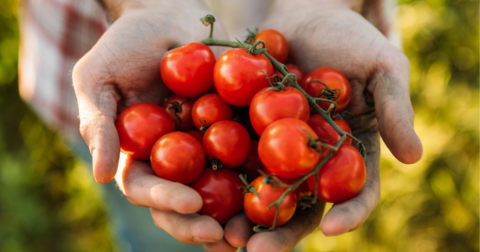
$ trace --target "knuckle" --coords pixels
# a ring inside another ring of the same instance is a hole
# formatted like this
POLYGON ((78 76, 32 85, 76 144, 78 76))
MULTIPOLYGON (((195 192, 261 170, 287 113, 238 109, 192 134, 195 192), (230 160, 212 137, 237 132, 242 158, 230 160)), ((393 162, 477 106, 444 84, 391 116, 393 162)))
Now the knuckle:
POLYGON ((395 49, 390 51, 389 53, 385 53, 380 55, 378 61, 381 69, 385 70, 387 72, 394 72, 398 70, 399 69, 406 69, 404 68, 410 69, 410 62, 408 58, 404 53, 399 50, 395 48, 395 49))

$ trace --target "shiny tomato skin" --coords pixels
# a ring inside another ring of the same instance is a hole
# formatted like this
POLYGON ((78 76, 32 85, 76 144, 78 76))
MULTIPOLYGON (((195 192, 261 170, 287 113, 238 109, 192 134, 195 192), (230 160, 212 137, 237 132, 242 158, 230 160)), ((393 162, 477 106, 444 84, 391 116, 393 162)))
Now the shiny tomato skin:
POLYGON ((161 137, 153 146, 150 158, 152 168, 159 177, 167 180, 184 184, 188 184, 196 180, 200 176, 204 169, 206 162, 206 157, 202 146, 195 138, 188 134, 183 132, 172 132, 161 137))
POLYGON ((190 130, 192 131, 188 131, 184 132, 192 136, 201 144, 202 144, 203 140, 204 132, 197 130, 190 130))
MULTIPOLYGON (((338 141, 339 141, 341 137, 325 119, 319 114, 316 114, 311 116, 307 123, 313 130, 317 134, 318 138, 323 139, 328 141, 325 143, 335 146, 338 141)), ((337 125, 341 129, 346 132, 352 134, 352 132, 347 122, 343 119, 338 119, 334 121, 337 125)), ((352 139, 348 135, 342 144, 352 145, 352 139)))
POLYGON ((269 125, 262 134, 260 138, 258 150, 260 159, 267 169, 279 176, 287 178, 294 178, 303 176, 312 170, 320 160, 321 155, 307 145, 308 141, 308 134, 302 130, 305 130, 316 139, 317 137, 316 133, 304 121, 293 118, 285 118, 277 121, 269 125))
POLYGON ((266 29, 257 34, 256 37, 255 42, 262 40, 265 44, 268 53, 278 61, 281 63, 285 62, 288 56, 289 50, 287 41, 285 37, 281 33, 276 30, 272 29, 266 29))
POLYGON ((248 106, 255 93, 259 90, 270 85, 265 74, 272 76, 274 72, 271 62, 262 54, 257 54, 249 55, 246 49, 240 48, 235 48, 227 51, 221 55, 216 64, 214 70, 214 81, 217 91, 224 100, 233 105, 238 106, 248 106))
POLYGON ((160 65, 160 72, 164 83, 171 91, 180 96, 190 98, 196 97, 208 91, 213 86, 213 70, 216 62, 214 54, 208 46, 198 42, 193 42, 171 50, 164 55, 160 65))
POLYGON ((281 91, 265 88, 260 90, 253 98, 249 108, 250 120, 254 129, 260 136, 267 126, 276 121, 285 118, 296 118, 306 122, 309 118, 310 114, 310 108, 307 99, 300 91, 293 87, 288 87, 281 91))
POLYGON ((191 113, 192 108, 195 101, 194 99, 181 97, 177 95, 172 95, 161 105, 170 115, 174 121, 177 131, 187 131, 195 129, 195 125, 193 123, 191 113), (180 106, 180 111, 175 116, 175 106, 180 106), (181 120, 181 121, 176 117, 178 116, 181 120), (177 103, 172 105, 172 102, 177 103))
MULTIPOLYGON (((339 98, 335 101, 337 104, 337 112, 340 113, 344 111, 348 106, 350 102, 351 98, 351 87, 349 82, 345 75, 339 71, 333 68, 327 67, 320 67, 313 70, 309 73, 303 78, 301 86, 310 96, 315 97, 320 93, 322 89, 326 89, 326 87, 320 83, 312 80, 319 80, 323 82, 329 86, 333 90, 339 90, 340 94, 339 98)), ((326 102, 317 102, 319 106, 325 109, 329 109, 330 103, 326 102)), ((334 95, 338 97, 338 93, 334 95)))
MULTIPOLYGON (((339 149, 323 166, 319 172, 318 189, 317 198, 326 202, 337 203, 345 201, 354 197, 362 190, 366 180, 366 170, 364 161, 359 151, 350 145, 342 145, 339 149)), ((312 176, 307 179, 308 188, 313 192, 315 191, 315 177, 312 176)))
POLYGON ((258 141, 254 140, 251 140, 251 144, 250 153, 248 158, 246 162, 244 163, 239 167, 233 170, 239 174, 243 174, 247 176, 247 181, 250 182, 254 180, 256 178, 261 175, 258 170, 260 170, 264 169, 264 167, 258 155, 258 141))
MULTIPOLYGON (((277 207, 268 208, 268 206, 277 200, 282 195, 286 188, 278 186, 273 187, 272 185, 263 183, 264 177, 260 176, 250 183, 256 190, 260 197, 259 199, 255 193, 251 192, 244 194, 244 200, 243 204, 245 213, 250 220, 257 225, 261 225, 272 226, 275 218, 277 207)), ((282 201, 277 219, 276 226, 281 226, 290 220, 293 216, 295 212, 297 204, 297 199, 295 193, 289 193, 282 201)))
POLYGON ((205 152, 209 158, 214 157, 218 159, 223 164, 228 168, 235 168, 240 166, 247 160, 250 153, 251 141, 250 137, 246 129, 239 123, 232 121, 225 120, 225 121, 216 122, 208 128, 203 137, 203 145, 205 152))
MULTIPOLYGON (((295 65, 291 64, 285 64, 290 74, 291 73, 292 73, 296 75, 297 83, 300 84, 301 84, 303 79, 305 75, 305 73, 302 69, 295 65)), ((283 79, 285 77, 276 69, 275 68, 275 73, 283 79)))
POLYGON ((212 94, 206 94, 197 99, 193 106, 191 116, 194 124, 197 129, 201 129, 202 125, 201 121, 206 125, 211 125, 216 122, 224 120, 231 120, 233 114, 232 110, 229 104, 222 99, 219 94, 210 93, 212 94))
POLYGON ((231 218, 243 209, 243 189, 239 187, 245 184, 240 179, 238 174, 228 169, 220 169, 214 170, 211 168, 207 168, 196 181, 193 182, 190 186, 199 193, 203 201, 203 205, 198 214, 211 216, 214 219, 221 224, 225 223, 231 218))
POLYGON ((148 160, 150 157, 151 150, 156 141, 165 134, 175 131, 175 123, 168 113, 160 106, 150 103, 137 103, 128 107, 119 114, 116 121, 116 127, 119 137, 121 151, 133 158, 137 159, 148 160))

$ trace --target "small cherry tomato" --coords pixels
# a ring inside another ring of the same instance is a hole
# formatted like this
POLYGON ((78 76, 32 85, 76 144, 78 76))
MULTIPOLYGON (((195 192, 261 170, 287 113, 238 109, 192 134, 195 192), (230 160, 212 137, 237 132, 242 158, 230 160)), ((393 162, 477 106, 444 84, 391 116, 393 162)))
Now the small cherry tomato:
POLYGON ((208 157, 210 158, 214 157, 219 160, 222 164, 227 166, 227 168, 236 168, 243 164, 248 158, 250 152, 251 140, 247 130, 240 124, 235 121, 223 121, 217 122, 210 126, 203 137, 203 146, 208 157))
MULTIPOLYGON (((304 77, 301 85, 310 96, 314 97, 325 98, 329 98, 324 95, 320 95, 323 90, 327 91, 327 87, 319 82, 312 80, 317 80, 321 81, 330 87, 331 90, 338 90, 333 95, 339 99, 330 98, 330 100, 334 100, 337 104, 337 112, 339 113, 344 111, 348 106, 350 102, 351 98, 351 87, 349 82, 347 78, 339 71, 333 68, 327 67, 320 67, 313 70, 304 77)), ((324 109, 328 109, 331 103, 327 102, 317 102, 318 105, 324 109)))
POLYGON ((288 87, 280 91, 272 89, 267 90, 268 88, 261 89, 253 98, 249 108, 250 120, 255 131, 261 136, 266 127, 277 120, 285 118, 296 118, 306 122, 309 118, 310 114, 310 108, 307 99, 300 91, 293 87, 288 87))
POLYGON ((192 107, 194 103, 193 99, 181 97, 176 95, 173 95, 166 99, 162 105, 162 106, 170 115, 175 122, 176 130, 181 131, 186 131, 195 129, 195 125, 193 123, 191 113, 192 107))
POLYGON ((248 158, 246 162, 244 163, 239 167, 233 170, 239 174, 243 174, 247 176, 247 181, 250 182, 254 180, 256 178, 261 175, 258 171, 258 170, 262 170, 264 167, 258 155, 258 141, 254 140, 251 140, 251 144, 250 153, 248 158))
POLYGON ((222 99, 218 94, 205 94, 198 99, 194 104, 192 110, 192 120, 198 130, 203 130, 216 122, 224 120, 232 120, 232 110, 229 104, 222 99))
POLYGON ((265 44, 268 53, 274 58, 281 63, 285 62, 288 56, 289 50, 287 41, 281 33, 276 30, 272 29, 266 29, 257 34, 256 37, 255 42, 262 40, 265 44))
POLYGON ((248 106, 256 92, 261 89, 270 85, 266 75, 272 76, 274 72, 271 62, 262 54, 248 54, 247 50, 242 48, 234 48, 236 49, 231 49, 222 54, 215 65, 214 72, 214 81, 217 91, 224 100, 233 105, 238 106, 248 106))
POLYGON ((184 132, 192 136, 198 141, 202 144, 203 140, 204 132, 197 130, 192 130, 190 131, 184 132))
POLYGON ((242 199, 243 197, 243 189, 240 187, 244 184, 240 179, 238 174, 228 169, 220 169, 214 170, 211 168, 207 168, 196 181, 193 182, 190 186, 199 193, 203 201, 203 205, 198 214, 211 216, 214 219, 221 224, 225 223, 231 218, 243 209, 242 199))
MULTIPOLYGON (((319 171, 318 188, 317 196, 320 200, 333 203, 338 203, 352 198, 358 194, 362 189, 366 180, 366 170, 364 161, 357 149, 350 145, 342 145, 338 150, 323 166, 319 171)), ((307 179, 309 189, 313 192, 315 191, 315 177, 312 176, 307 179)))
MULTIPOLYGON (((285 118, 277 121, 271 124, 265 129, 260 138, 258 149, 260 159, 267 169, 279 176, 287 178, 294 178, 303 176, 312 170, 318 163, 322 155, 316 152, 313 148, 310 137, 315 139, 318 138, 315 132, 304 121, 293 118, 285 118)), ((318 150, 322 150, 318 145, 318 150)))
MULTIPOLYGON (((276 206, 269 209, 267 208, 278 199, 285 192, 286 188, 276 185, 272 186, 271 184, 264 184, 264 176, 259 176, 249 184, 258 192, 259 197, 253 192, 244 193, 244 209, 245 213, 250 220, 257 225, 261 225, 272 226, 274 221, 277 208, 276 206)), ((297 204, 297 199, 295 193, 290 193, 281 201, 280 208, 275 226, 281 226, 290 220, 293 216, 295 212, 297 204)))
POLYGON ((190 98, 196 97, 208 91, 213 86, 213 71, 216 61, 213 53, 208 46, 198 42, 193 42, 169 51, 164 56, 160 65, 160 72, 164 83, 171 91, 180 96, 190 98))
POLYGON ((161 137, 155 144, 152 149, 150 159, 153 170, 160 178, 184 184, 188 184, 196 180, 202 172, 206 163, 206 157, 202 146, 195 138, 188 134, 183 132, 172 132, 161 137))
MULTIPOLYGON (((316 114, 311 116, 307 123, 317 135, 319 139, 327 140, 327 144, 335 146, 341 137, 325 119, 319 114, 316 114)), ((351 134, 351 130, 347 122, 343 119, 334 120, 338 127, 344 131, 351 134)), ((342 144, 352 145, 352 139, 348 135, 342 144)))
MULTIPOLYGON (((288 64, 284 65, 286 66, 290 74, 291 73, 292 73, 296 75, 297 82, 299 85, 301 84, 303 79, 305 75, 305 72, 297 66, 292 64, 288 64)), ((285 77, 276 69, 275 68, 275 73, 283 79, 285 77)))
POLYGON ((121 151, 133 158, 147 160, 149 159, 151 150, 156 141, 165 134, 175 131, 175 123, 168 113, 160 106, 150 103, 138 103, 130 106, 121 112, 116 121, 116 127, 119 137, 121 151))

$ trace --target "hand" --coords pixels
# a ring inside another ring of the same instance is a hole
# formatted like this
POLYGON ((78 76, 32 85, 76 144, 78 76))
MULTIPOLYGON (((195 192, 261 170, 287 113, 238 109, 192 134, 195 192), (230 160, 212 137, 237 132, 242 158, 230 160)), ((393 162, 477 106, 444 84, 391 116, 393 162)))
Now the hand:
MULTIPOLYGON (((414 114, 409 95, 409 61, 405 55, 389 43, 381 33, 360 15, 352 10, 356 5, 349 5, 340 1, 325 1, 321 2, 277 0, 273 2, 259 30, 273 28, 284 34, 289 44, 291 61, 307 72, 321 66, 329 66, 337 69, 346 75, 352 87, 352 100, 348 109, 353 115, 346 118, 352 128, 353 134, 365 144, 369 155, 366 160, 367 180, 362 192, 354 198, 342 203, 335 204, 326 215, 321 224, 322 231, 326 236, 342 234, 359 228, 377 204, 380 196, 380 182, 379 165, 380 153, 379 132, 388 147, 399 161, 409 164, 417 162, 422 157, 422 145, 413 128, 414 114)), ((247 246, 248 252, 265 251, 288 251, 317 227, 323 213, 323 204, 317 204, 313 209, 306 212, 298 211, 293 219, 286 225, 272 232, 251 234, 249 221, 245 217, 239 216, 227 224, 224 231, 226 240, 234 246, 247 246)))
MULTIPOLYGON (((96 44, 76 65, 73 72, 73 83, 79 107, 80 125, 80 131, 89 148, 93 158, 93 167, 95 179, 102 184, 108 182, 114 177, 117 167, 120 150, 118 135, 115 126, 115 117, 126 107, 137 102, 149 102, 159 104, 169 95, 169 90, 162 84, 159 68, 162 57, 170 49, 191 42, 200 40, 208 36, 208 31, 198 19, 209 13, 201 0, 174 1, 147 1, 143 0, 129 1, 121 1, 116 4, 110 3, 118 0, 111 0, 106 3, 115 7, 111 14, 117 19, 96 44)), ((220 25, 216 25, 215 35, 226 39, 226 33, 222 30, 220 25)))
MULTIPOLYGON (((107 7, 112 5, 111 14, 116 20, 92 49, 77 63, 73 72, 73 82, 78 102, 81 123, 80 131, 92 154, 95 179, 102 184, 109 181, 116 175, 120 149, 118 136, 115 126, 116 116, 126 107, 137 102, 148 102, 160 104, 169 92, 162 83, 159 68, 162 57, 169 49, 207 37, 209 29, 205 28, 199 19, 209 13, 201 0, 170 1, 120 1, 114 5, 115 0, 106 1, 107 7)), ((147 162, 129 159, 123 155, 116 178, 122 192, 132 204, 151 208, 152 217, 157 226, 166 231, 181 242, 192 244, 223 241, 223 229, 213 218, 196 214, 203 204, 200 195, 187 186, 161 179, 155 175, 147 162)), ((215 28, 216 36, 227 38, 226 34, 218 23, 215 28)))

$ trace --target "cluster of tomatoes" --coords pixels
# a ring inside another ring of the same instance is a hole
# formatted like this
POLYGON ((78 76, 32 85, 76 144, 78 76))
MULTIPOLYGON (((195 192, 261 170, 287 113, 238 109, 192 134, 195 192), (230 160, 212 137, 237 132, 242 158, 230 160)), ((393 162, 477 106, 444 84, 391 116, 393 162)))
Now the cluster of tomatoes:
MULTIPOLYGON (((161 61, 160 72, 164 83, 173 93, 161 106, 149 103, 137 103, 126 108, 118 117, 116 123, 122 152, 136 159, 150 160, 154 172, 161 178, 191 186, 200 194, 203 200, 203 206, 199 213, 210 216, 222 224, 244 209, 247 216, 253 223, 264 226, 283 225, 293 216, 300 198, 311 194, 316 188, 315 176, 310 177, 288 195, 281 197, 288 188, 284 185, 292 185, 315 168, 321 159, 332 150, 324 146, 335 146, 341 137, 324 118, 309 106, 309 102, 304 94, 288 82, 294 82, 295 78, 284 79, 282 74, 274 69, 271 61, 263 53, 255 53, 256 48, 233 48, 222 54, 217 61, 209 47, 202 43, 194 42, 169 51, 161 61), (282 197, 279 208, 269 206, 282 197)), ((332 157, 324 164, 318 174, 317 197, 326 202, 342 202, 358 194, 365 182, 366 173, 363 158, 351 144, 351 138, 347 138, 332 157)), ((311 97, 318 97, 318 105, 336 117, 335 122, 342 130, 351 134, 349 126, 337 113, 344 111, 350 101, 351 89, 347 78, 339 71, 326 67, 317 68, 306 75, 299 67, 287 64, 288 72, 296 75, 296 80, 311 97)), ((287 61, 288 45, 282 34, 274 30, 265 30, 256 35, 255 41, 261 40, 268 53, 281 63, 287 61)))

